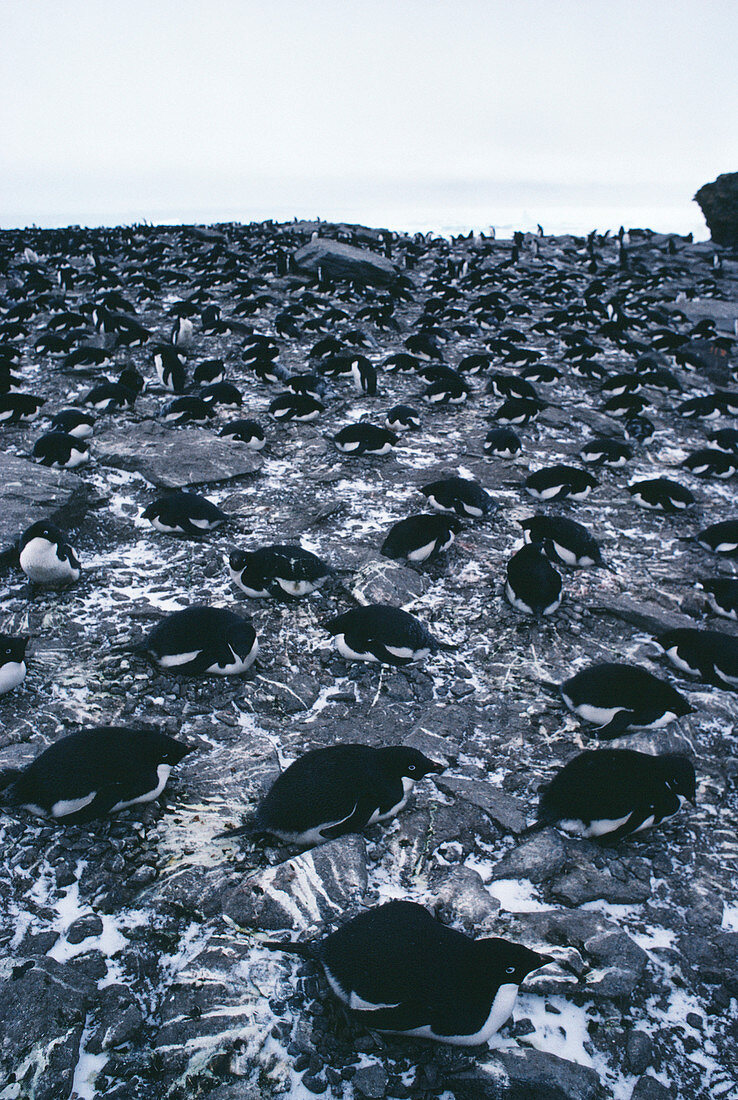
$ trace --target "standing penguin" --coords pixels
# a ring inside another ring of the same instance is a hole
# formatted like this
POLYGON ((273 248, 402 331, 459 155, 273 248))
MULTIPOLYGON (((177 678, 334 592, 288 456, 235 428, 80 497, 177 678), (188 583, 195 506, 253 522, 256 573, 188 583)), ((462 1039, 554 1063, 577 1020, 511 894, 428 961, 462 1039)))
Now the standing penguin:
POLYGON ((82 568, 73 547, 68 543, 64 534, 58 527, 47 521, 39 521, 28 528, 21 537, 19 559, 21 568, 31 583, 52 586, 59 586, 78 581, 82 568))

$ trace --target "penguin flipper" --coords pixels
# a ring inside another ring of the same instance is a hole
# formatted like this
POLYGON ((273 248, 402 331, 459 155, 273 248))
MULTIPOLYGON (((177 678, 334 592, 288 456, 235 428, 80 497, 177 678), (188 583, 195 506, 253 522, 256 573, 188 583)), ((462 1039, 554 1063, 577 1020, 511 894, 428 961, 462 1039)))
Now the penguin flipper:
POLYGON ((374 812, 377 808, 377 800, 369 797, 359 798, 348 817, 337 823, 320 829, 321 836, 329 840, 351 833, 359 832, 364 828, 374 812))
POLYGON ((621 735, 629 726, 633 716, 632 712, 628 711, 621 711, 613 717, 610 722, 600 727, 596 727, 595 732, 598 738, 604 740, 611 740, 621 735))

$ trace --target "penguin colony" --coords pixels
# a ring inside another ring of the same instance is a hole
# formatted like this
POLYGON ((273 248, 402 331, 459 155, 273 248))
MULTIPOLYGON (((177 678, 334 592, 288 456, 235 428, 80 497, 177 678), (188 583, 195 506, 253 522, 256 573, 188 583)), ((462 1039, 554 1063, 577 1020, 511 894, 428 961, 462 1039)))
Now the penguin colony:
MULTIPOLYGON (((614 651, 587 665, 569 643, 555 683, 539 678, 540 699, 551 693, 583 723, 566 750, 550 760, 530 833, 550 827, 612 845, 664 823, 698 800, 699 734, 676 753, 627 747, 633 731, 679 730, 701 711, 694 689, 738 692, 737 596, 738 510, 731 482, 738 468, 738 396, 734 342, 706 321, 694 326, 674 302, 681 272, 664 245, 663 276, 673 290, 658 297, 651 270, 603 237, 552 245, 548 261, 516 235, 515 243, 374 237, 397 263, 396 278, 385 287, 297 272, 287 251, 304 243, 299 231, 232 227, 212 238, 144 229, 37 234, 40 255, 24 253, 13 233, 4 239, 0 345, 0 414, 11 452, 86 477, 100 476, 94 434, 108 423, 133 426, 143 418, 203 431, 286 462, 307 445, 348 476, 352 467, 387 491, 402 489, 406 508, 375 538, 375 553, 450 586, 467 562, 486 568, 485 591, 506 626, 545 638, 578 583, 596 602, 598 586, 612 594, 623 549, 598 541, 596 501, 652 511, 655 536, 685 547, 679 562, 660 562, 706 593, 689 626, 654 630, 647 667, 614 651), (542 466, 527 453, 563 419, 577 441, 542 466), (671 433, 678 423, 697 425, 694 450, 675 459, 671 433), (460 408, 474 407, 481 430, 459 441, 455 420, 460 408), (707 381, 696 346, 723 360, 719 389, 707 381), (492 546, 508 554, 497 574, 474 550, 492 546), (402 463, 403 452, 431 456, 418 470, 402 463), (589 738, 624 738, 619 747, 591 748, 589 738)), ((344 678, 355 662, 378 666, 377 698, 385 676, 422 675, 428 661, 443 669, 463 661, 470 634, 459 624, 378 599, 358 600, 342 577, 355 573, 340 526, 317 554, 275 523, 268 542, 251 537, 248 509, 220 508, 203 490, 150 494, 139 512, 153 539, 192 540, 192 553, 216 539, 225 550, 218 598, 182 583, 175 602, 186 605, 149 625, 129 653, 162 677, 253 677, 271 620, 297 615, 313 649, 330 636, 338 656, 324 658, 344 678)), ((507 939, 468 936, 436 920, 426 907, 406 899, 374 906, 316 942, 271 942, 267 946, 317 960, 333 993, 358 1022, 375 1030, 466 1046, 486 1042, 510 1018, 519 984, 556 957, 507 939)), ((407 805, 415 782, 455 768, 404 744, 400 726, 394 741, 377 747, 345 740, 299 753, 227 838, 268 836, 303 848, 391 822, 407 805)), ((0 775, 4 813, 46 817, 66 827, 159 799, 173 768, 205 747, 143 727, 112 725, 76 731, 0 775)), ((18 532, 17 564, 29 583, 14 600, 60 607, 76 585, 105 586, 105 577, 85 577, 86 521, 73 533, 47 517, 18 532)), ((34 674, 34 644, 6 618, 0 638, 0 696, 20 714, 34 674)), ((704 297, 720 297, 720 286, 706 266, 699 285, 704 297)))

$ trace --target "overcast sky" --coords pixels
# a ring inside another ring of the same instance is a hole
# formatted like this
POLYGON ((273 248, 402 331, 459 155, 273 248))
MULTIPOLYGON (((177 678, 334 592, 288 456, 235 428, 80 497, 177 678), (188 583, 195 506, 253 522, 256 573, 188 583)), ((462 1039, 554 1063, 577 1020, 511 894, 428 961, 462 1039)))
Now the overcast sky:
POLYGON ((3 63, 0 67, 0 225, 109 224, 139 220, 221 220, 318 215, 379 222, 439 220, 449 224, 560 216, 593 226, 609 212, 617 223, 641 212, 667 221, 656 228, 705 229, 693 192, 721 172, 738 170, 738 85, 735 63, 737 0, 252 0, 0 0, 3 63))

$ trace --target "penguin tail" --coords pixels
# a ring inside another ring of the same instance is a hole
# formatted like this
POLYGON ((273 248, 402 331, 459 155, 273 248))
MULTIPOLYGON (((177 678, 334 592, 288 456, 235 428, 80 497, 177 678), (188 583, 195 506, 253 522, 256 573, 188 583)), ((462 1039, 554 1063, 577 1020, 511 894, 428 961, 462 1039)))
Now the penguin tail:
POLYGON ((264 941, 262 945, 271 951, 279 951, 299 956, 303 958, 315 960, 317 956, 314 944, 298 941, 264 941))
MULTIPOLYGON (((0 792, 7 792, 8 788, 12 787, 21 774, 21 770, 14 768, 5 768, 0 771, 0 792)), ((8 792, 2 801, 9 801, 12 797, 12 792, 8 792)))
POLYGON ((558 698, 560 698, 560 685, 550 681, 539 679, 535 681, 545 692, 558 698))
POLYGON ((548 819, 540 819, 535 822, 517 834, 515 839, 519 841, 537 833, 554 823, 548 819))
POLYGON ((434 640, 436 649, 440 651, 450 652, 454 652, 458 651, 459 646, 456 644, 445 642, 435 638, 434 640))

